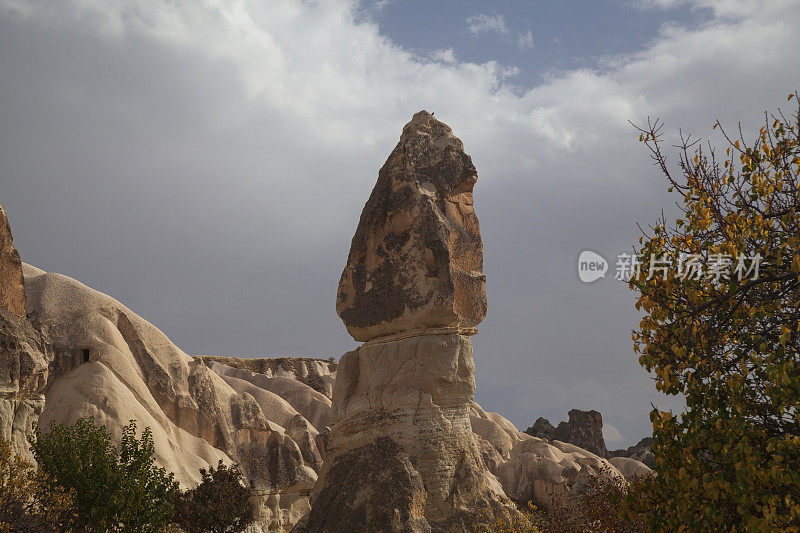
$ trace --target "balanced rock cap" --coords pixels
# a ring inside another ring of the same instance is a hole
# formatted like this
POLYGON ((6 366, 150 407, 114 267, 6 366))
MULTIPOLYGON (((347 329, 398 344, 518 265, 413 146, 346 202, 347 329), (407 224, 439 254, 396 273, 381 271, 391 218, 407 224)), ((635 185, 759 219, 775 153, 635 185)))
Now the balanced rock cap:
POLYGON ((481 239, 478 221, 473 208, 473 187, 477 179, 477 172, 469 155, 464 152, 462 141, 453 135, 451 128, 425 111, 419 111, 404 128, 399 142, 380 170, 377 182, 363 210, 340 282, 337 297, 337 312, 356 341, 365 341, 386 336, 452 328, 468 332, 485 318, 487 308, 481 239))
POLYGON ((9 222, 5 212, 0 204, 0 308, 22 317, 26 315, 26 296, 23 277, 21 258, 13 243, 13 239, 9 222))

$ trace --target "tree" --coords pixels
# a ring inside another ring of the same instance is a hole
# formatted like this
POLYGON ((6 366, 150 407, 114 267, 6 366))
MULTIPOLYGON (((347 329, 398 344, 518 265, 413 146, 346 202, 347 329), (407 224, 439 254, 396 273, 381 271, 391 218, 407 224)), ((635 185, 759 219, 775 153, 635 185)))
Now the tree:
POLYGON ((242 531, 252 522, 254 513, 250 498, 250 491, 246 488, 243 477, 236 465, 229 467, 220 460, 216 469, 212 466, 208 470, 200 469, 202 480, 198 486, 176 497, 176 523, 188 533, 233 533, 242 531))
POLYGON ((0 438, 0 532, 25 531, 55 531, 70 525, 75 515, 72 495, 54 483, 42 471, 38 471, 28 462, 18 456, 13 456, 9 441, 0 438))
POLYGON ((554 490, 548 490, 544 499, 535 504, 532 500, 519 509, 519 514, 500 514, 492 515, 486 512, 480 514, 485 523, 478 528, 479 533, 545 533, 590 532, 639 533, 646 531, 643 516, 628 517, 621 515, 620 511, 629 491, 634 490, 638 491, 644 481, 644 477, 637 477, 629 483, 618 478, 610 478, 603 476, 592 476, 580 492, 568 495, 554 490))
POLYGON ((630 279, 630 287, 639 293, 636 306, 645 314, 632 338, 641 364, 655 375, 656 389, 669 395, 684 395, 687 407, 679 416, 653 409, 652 416, 657 477, 650 479, 628 504, 629 512, 645 512, 652 530, 757 531, 799 531, 800 520, 800 298, 800 106, 793 117, 769 115, 757 138, 748 146, 740 131, 735 140, 717 123, 725 142, 725 158, 719 158, 710 143, 706 147, 681 135, 677 173, 671 170, 663 151, 662 124, 657 120, 640 129, 640 139, 650 150, 653 160, 678 196, 681 215, 669 223, 664 215, 640 240, 640 271, 630 279))
POLYGON ((96 425, 91 419, 80 419, 73 425, 51 424, 49 433, 43 435, 38 427, 29 440, 34 456, 41 469, 62 486, 73 491, 78 507, 77 525, 92 531, 124 531, 149 533, 162 530, 170 521, 174 511, 172 502, 179 487, 172 474, 154 464, 154 443, 149 428, 144 429, 140 440, 136 440, 136 424, 133 420, 123 430, 121 449, 117 452, 105 427, 96 425))
POLYGON ((173 501, 175 496, 179 491, 179 485, 174 479, 174 475, 155 465, 155 449, 150 427, 144 429, 140 440, 136 440, 136 423, 132 420, 123 430, 118 466, 121 479, 119 497, 119 522, 125 531, 148 532, 161 530, 172 521, 174 513, 173 501))
POLYGON ((529 517, 536 533, 591 532, 642 533, 646 530, 643 517, 638 515, 629 517, 621 514, 622 506, 630 491, 637 491, 646 478, 638 477, 630 482, 617 478, 594 476, 580 492, 568 499, 564 494, 552 491, 545 502, 536 506, 530 506, 529 517))

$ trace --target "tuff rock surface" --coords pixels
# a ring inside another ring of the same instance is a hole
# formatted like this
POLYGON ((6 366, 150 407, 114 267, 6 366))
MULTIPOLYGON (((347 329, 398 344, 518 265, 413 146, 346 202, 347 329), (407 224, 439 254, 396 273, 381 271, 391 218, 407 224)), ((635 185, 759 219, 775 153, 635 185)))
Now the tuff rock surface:
POLYGON ((269 358, 259 357, 245 358, 241 357, 200 355, 195 357, 208 363, 219 363, 228 367, 247 371, 254 375, 258 374, 271 378, 287 378, 293 381, 298 381, 330 399, 332 395, 336 372, 337 364, 332 358, 325 360, 308 357, 285 357, 269 358))
POLYGON ((11 443, 12 452, 28 460, 32 459, 28 446, 27 439, 44 408, 45 402, 44 390, 48 377, 48 361, 40 335, 32 326, 28 320, 4 309, 0 309, 0 436, 11 443))
POLYGON ((478 173, 450 128, 422 110, 404 128, 399 142, 385 163, 359 221, 339 287, 336 310, 354 339, 368 342, 343 356, 337 371, 329 430, 325 437, 325 462, 311 498, 312 510, 303 527, 314 532, 407 531, 471 531, 497 514, 515 512, 496 478, 486 468, 471 427, 470 410, 475 391, 475 370, 470 336, 486 313, 485 278, 482 272, 482 245, 471 193, 478 173))
POLYGON ((556 440, 573 444, 603 458, 611 457, 606 447, 602 431, 603 425, 601 413, 595 410, 585 411, 573 409, 568 412, 569 420, 560 422, 557 427, 553 427, 547 419, 541 417, 537 419, 533 426, 527 428, 526 433, 533 436, 549 440, 556 440))
MULTIPOLYGON (((309 494, 323 462, 315 444, 318 431, 305 415, 323 420, 330 408, 330 400, 300 381, 292 380, 282 367, 275 367, 280 375, 263 387, 250 382, 256 374, 191 357, 175 346, 163 333, 112 298, 67 277, 23 265, 32 329, 40 334, 49 355, 49 374, 39 373, 38 383, 45 388, 39 425, 46 428, 52 422, 73 423, 80 417, 91 417, 108 428, 113 440, 119 441, 122 427, 135 418, 140 428, 152 428, 157 463, 174 473, 184 487, 194 486, 200 479, 199 470, 222 461, 239 464, 253 491, 257 520, 248 532, 286 531, 309 511, 309 494), (237 379, 225 375, 234 371, 241 373, 237 379), (302 401, 304 394, 311 400, 302 401)), ((326 362, 319 361, 320 373, 331 374, 326 362)), ((2 363, 9 360, 4 346, 2 363)), ((2 412, 3 424, 7 426, 7 415, 2 412)), ((25 338, 14 331, 17 340, 25 338)), ((299 368, 306 363, 294 363, 299 368)))
POLYGON ((21 257, 14 246, 9 220, 1 204, 0 206, 0 308, 21 317, 25 316, 26 296, 24 286, 21 257))
POLYGON ((543 417, 538 417, 534 424, 525 430, 525 433, 538 438, 549 440, 553 440, 556 430, 556 429, 549 421, 549 420, 543 417))
POLYGON ((627 457, 611 457, 608 461, 618 469, 623 475, 627 481, 632 481, 639 477, 652 475, 652 470, 649 466, 638 460, 627 457))
POLYGON ((45 400, 43 391, 48 379, 49 363, 41 337, 26 317, 26 298, 21 259, 14 245, 9 222, 1 205, 0 207, 0 437, 10 441, 13 453, 30 460, 32 457, 29 452, 26 438, 43 409, 45 400))
MULTIPOLYGON (((132 418, 153 431, 157 463, 173 472, 185 487, 199 481, 199 469, 222 460, 240 463, 252 489, 257 518, 247 533, 289 531, 297 524, 312 531, 470 531, 481 514, 507 511, 505 494, 521 499, 546 495, 550 486, 574 495, 592 475, 622 475, 612 469, 605 473, 603 461, 578 448, 567 451, 522 433, 500 415, 485 412, 472 401, 475 386, 471 344, 467 336, 455 333, 418 335, 372 342, 345 356, 338 371, 336 363, 308 358, 252 359, 185 355, 159 330, 110 297, 65 276, 49 273, 19 262, 6 225, 3 240, 0 277, 5 281, 0 318, 0 436, 11 440, 15 453, 29 457, 25 441, 37 419, 44 429, 53 421, 72 424, 78 417, 94 416, 118 440, 123 426, 132 418), (315 513, 309 513, 312 487, 315 492, 315 513), (27 304, 20 315, 19 302, 27 304)), ((625 458, 622 468, 637 470, 636 462, 625 458)))
MULTIPOLYGON (((505 493, 515 501, 524 503, 532 500, 537 503, 546 503, 554 497, 563 497, 568 501, 575 501, 595 479, 623 481, 623 475, 614 465, 605 459, 569 443, 558 441, 551 442, 519 431, 514 425, 499 414, 486 412, 474 402, 471 408, 471 425, 476 437, 485 463, 493 475, 499 480, 505 493)), ((628 465, 633 469, 636 465, 628 465)))
POLYGON ((348 531, 470 531, 480 520, 479 513, 503 512, 507 500, 497 480, 486 470, 470 424, 470 408, 475 389, 471 341, 466 335, 426 335, 366 345, 343 356, 338 367, 331 418, 333 422, 326 444, 325 461, 320 478, 312 495, 312 512, 308 522, 309 531, 329 532, 348 531), (366 500, 373 506, 371 514, 365 515, 358 510, 366 500), (385 500, 383 493, 391 493, 393 497, 385 500))
POLYGON ((482 273, 483 257, 478 221, 473 208, 473 187, 477 179, 477 172, 461 141, 453 135, 451 128, 425 111, 419 111, 404 128, 399 142, 380 171, 377 182, 363 210, 339 285, 336 308, 351 335, 359 342, 395 334, 445 328, 470 330, 486 316, 485 277, 482 273))
POLYGON ((624 450, 622 449, 616 450, 609 452, 611 457, 621 457, 633 459, 646 465, 651 469, 655 468, 655 459, 650 449, 653 442, 653 437, 645 437, 639 441, 636 445, 630 447, 624 450))

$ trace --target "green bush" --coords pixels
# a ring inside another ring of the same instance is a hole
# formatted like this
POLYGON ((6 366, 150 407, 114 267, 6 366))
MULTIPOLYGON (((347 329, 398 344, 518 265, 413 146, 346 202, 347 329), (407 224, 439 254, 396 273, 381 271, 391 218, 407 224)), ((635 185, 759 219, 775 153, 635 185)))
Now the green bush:
POLYGON ((242 531, 252 522, 254 513, 250 498, 250 492, 245 486, 244 479, 236 465, 228 467, 220 460, 217 468, 201 469, 202 481, 198 486, 177 496, 175 504, 176 512, 175 522, 187 533, 234 533, 242 531))
POLYGON ((174 515, 173 501, 179 487, 172 474, 154 464, 154 445, 150 428, 145 428, 140 439, 136 439, 136 424, 133 420, 124 428, 120 451, 115 448, 105 427, 96 425, 91 419, 80 419, 73 425, 51 424, 49 433, 43 434, 38 427, 30 439, 31 449, 41 469, 63 487, 73 492, 77 501, 77 525, 91 531, 118 531, 149 533, 163 530, 174 515))

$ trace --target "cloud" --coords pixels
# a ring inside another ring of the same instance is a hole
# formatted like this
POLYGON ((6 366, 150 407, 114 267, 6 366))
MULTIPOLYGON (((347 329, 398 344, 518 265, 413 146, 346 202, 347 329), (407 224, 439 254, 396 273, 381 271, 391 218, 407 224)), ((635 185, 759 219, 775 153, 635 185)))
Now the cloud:
MULTIPOLYGON (((639 52, 607 57, 595 68, 552 72, 536 87, 517 86, 518 65, 465 61, 452 49, 414 53, 387 38, 354 0, 257 2, 131 0, 124 2, 0 0, 0 71, 4 72, 0 107, 0 188, 24 261, 67 274, 113 295, 160 327, 188 352, 337 355, 354 346, 334 313, 332 299, 358 217, 380 167, 411 115, 424 107, 452 126, 480 170, 475 202, 483 233, 490 312, 475 339, 479 402, 526 428, 538 415, 558 420, 571 408, 596 408, 613 419, 623 434, 637 438, 647 432, 649 404, 665 405, 631 352, 629 331, 639 321, 628 290, 606 279, 590 286, 579 283, 573 266, 579 250, 592 249, 609 256, 628 249, 637 236, 635 222, 646 224, 673 202, 628 125, 654 115, 665 118, 670 136, 679 128, 709 134, 716 119, 752 127, 800 84, 797 71, 787 66, 800 63, 800 11, 797 2, 773 1, 752 9, 739 1, 714 8, 712 19, 693 29, 667 25, 639 52)), ((477 32, 516 42, 516 35, 499 14, 472 20, 477 32)))
POLYGON ((432 59, 446 63, 451 65, 457 63, 454 51, 451 47, 446 49, 437 49, 433 51, 430 55, 432 59))
POLYGON ((474 36, 479 36, 483 34, 496 34, 502 36, 510 35, 510 31, 506 25, 504 17, 498 14, 493 15, 479 14, 466 19, 469 32, 474 36))
POLYGON ((530 30, 514 34, 508 27, 503 16, 498 14, 491 15, 483 14, 467 17, 466 21, 468 30, 474 38, 484 35, 495 35, 505 42, 514 42, 519 50, 533 49, 534 45, 532 32, 530 30))
POLYGON ((754 2, 750 0, 632 0, 629 4, 641 9, 658 9, 667 10, 689 5, 693 10, 710 10, 717 19, 725 19, 729 20, 757 17, 762 10, 780 10, 795 7, 795 0, 774 0, 767 2, 754 2))
POLYGON ((532 32, 529 30, 524 33, 520 33, 517 37, 517 47, 521 50, 532 49, 534 48, 534 44, 532 32))
POLYGON ((623 436, 616 427, 606 422, 604 422, 602 430, 603 437, 607 445, 610 444, 619 444, 625 442, 625 438, 623 436))

